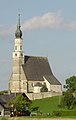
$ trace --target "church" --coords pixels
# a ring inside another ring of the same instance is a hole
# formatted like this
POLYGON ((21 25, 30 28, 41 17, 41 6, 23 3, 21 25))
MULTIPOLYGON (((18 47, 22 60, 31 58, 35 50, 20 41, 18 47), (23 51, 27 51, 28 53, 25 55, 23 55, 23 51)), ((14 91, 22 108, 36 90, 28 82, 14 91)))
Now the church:
POLYGON ((48 58, 46 57, 32 56, 24 55, 23 49, 23 45, 22 32, 20 28, 21 27, 20 24, 20 13, 18 16, 18 20, 17 29, 15 33, 15 38, 14 49, 12 55, 12 71, 11 76, 9 82, 9 88, 8 88, 10 93, 40 93, 40 91, 43 85, 45 84, 48 90, 48 91, 59 92, 61 93, 62 91, 62 86, 61 84, 56 78, 53 74, 51 68, 49 64, 48 58))

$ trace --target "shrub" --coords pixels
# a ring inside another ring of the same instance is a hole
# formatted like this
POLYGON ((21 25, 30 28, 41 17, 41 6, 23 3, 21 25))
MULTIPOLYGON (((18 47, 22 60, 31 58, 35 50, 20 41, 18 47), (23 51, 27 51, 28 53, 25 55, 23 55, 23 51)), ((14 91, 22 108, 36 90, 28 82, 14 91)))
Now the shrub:
POLYGON ((60 105, 61 103, 61 107, 65 107, 65 106, 69 109, 73 109, 73 104, 75 100, 75 97, 73 96, 73 92, 72 94, 68 89, 64 94, 64 95, 61 100, 60 105))
POLYGON ((40 92, 48 92, 48 89, 45 83, 44 84, 40 90, 40 92))

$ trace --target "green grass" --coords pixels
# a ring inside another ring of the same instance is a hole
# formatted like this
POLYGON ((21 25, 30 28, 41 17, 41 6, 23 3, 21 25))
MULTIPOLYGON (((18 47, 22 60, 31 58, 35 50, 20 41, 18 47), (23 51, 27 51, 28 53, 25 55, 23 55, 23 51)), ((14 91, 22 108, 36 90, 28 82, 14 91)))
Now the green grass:
MULTIPOLYGON (((75 120, 76 116, 69 116, 71 115, 67 116, 57 116, 59 117, 55 116, 51 116, 54 110, 55 111, 62 111, 66 112, 64 111, 68 112, 69 110, 68 110, 65 108, 61 108, 57 105, 59 105, 59 102, 61 98, 61 96, 56 96, 54 97, 46 98, 35 100, 32 101, 32 106, 30 107, 34 110, 31 112, 35 113, 39 112, 44 113, 46 114, 43 116, 39 116, 25 117, 13 117, 9 118, 8 116, 7 120, 40 120, 38 119, 43 118, 43 120, 49 120, 50 117, 50 119, 53 118, 74 118, 75 120), (46 116, 48 112, 49 114, 50 112, 50 116, 46 116)), ((70 110, 70 112, 71 111, 73 110, 70 110)), ((3 120, 5 120, 4 118, 3 120)), ((0 119, 1 120, 1 117, 0 119)))
POLYGON ((56 97, 45 98, 37 100, 33 100, 32 104, 32 108, 36 109, 35 110, 34 112, 41 111, 39 112, 46 113, 51 113, 55 110, 59 110, 61 108, 58 107, 60 98, 62 96, 58 97, 60 96, 54 96, 56 97))
POLYGON ((31 105, 32 109, 32 112, 37 113, 41 113, 45 115, 43 116, 51 117, 59 115, 60 112, 61 113, 60 116, 65 116, 63 117, 67 116, 70 117, 68 116, 72 116, 73 119, 74 115, 76 119, 76 117, 75 112, 76 114, 76 108, 72 110, 68 110, 67 108, 60 108, 59 105, 60 100, 62 96, 53 96, 55 97, 46 98, 35 100, 32 101, 32 107, 31 105), (57 114, 56 115, 52 113, 56 113, 54 112, 59 113, 57 114), (47 116, 49 112, 50 116, 47 116))

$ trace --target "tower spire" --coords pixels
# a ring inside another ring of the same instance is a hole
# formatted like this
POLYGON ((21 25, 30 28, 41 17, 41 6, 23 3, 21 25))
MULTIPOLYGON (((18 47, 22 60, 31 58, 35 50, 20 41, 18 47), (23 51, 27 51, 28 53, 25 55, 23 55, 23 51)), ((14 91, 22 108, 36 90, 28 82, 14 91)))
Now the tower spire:
POLYGON ((20 27, 20 14, 18 14, 18 18, 17 29, 15 33, 15 37, 17 38, 21 38, 22 36, 22 31, 20 29, 21 25, 20 27))
POLYGON ((17 26, 20 30, 20 14, 18 14, 18 24, 17 26))

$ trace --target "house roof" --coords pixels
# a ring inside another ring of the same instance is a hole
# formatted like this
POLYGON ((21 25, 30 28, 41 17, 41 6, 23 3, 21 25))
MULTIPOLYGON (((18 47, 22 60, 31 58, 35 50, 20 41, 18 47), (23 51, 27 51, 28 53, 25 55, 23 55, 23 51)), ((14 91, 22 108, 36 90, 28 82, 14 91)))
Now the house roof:
POLYGON ((18 94, 17 92, 17 94, 13 93, 12 94, 8 95, 10 94, 0 94, 0 104, 5 108, 9 108, 8 104, 6 104, 18 94))
POLYGON ((0 103, 5 104, 11 99, 12 99, 19 94, 17 93, 18 94, 12 93, 10 94, 0 94, 0 103))
POLYGON ((47 57, 39 57, 29 56, 25 56, 25 62, 23 66, 24 71, 28 80, 41 80, 39 81, 43 80, 43 76, 46 75, 51 75, 52 73, 51 69, 49 65, 49 63, 47 57))
POLYGON ((47 75, 43 77, 46 78, 50 84, 55 85, 60 85, 62 84, 58 81, 54 75, 47 75))
POLYGON ((33 80, 38 81, 43 81, 44 80, 43 75, 45 77, 46 75, 46 79, 52 84, 57 84, 58 85, 59 84, 60 86, 60 83, 54 76, 50 67, 47 57, 43 57, 29 56, 25 56, 24 61, 25 59, 25 62, 23 66, 22 64, 23 69, 28 81, 31 80, 29 81, 33 80))
MULTIPOLYGON (((9 94, 0 94, 0 104, 4 106, 6 108, 8 108, 8 104, 7 104, 10 100, 15 98, 15 97, 21 93, 13 93, 9 94)), ((25 97, 27 101, 31 102, 31 100, 27 97, 25 93, 22 93, 23 96, 25 97)))

